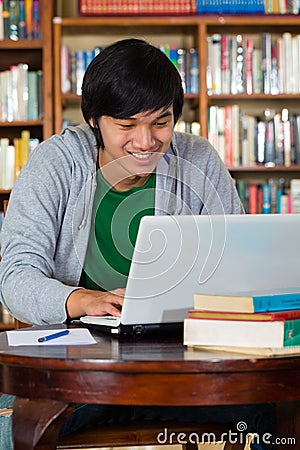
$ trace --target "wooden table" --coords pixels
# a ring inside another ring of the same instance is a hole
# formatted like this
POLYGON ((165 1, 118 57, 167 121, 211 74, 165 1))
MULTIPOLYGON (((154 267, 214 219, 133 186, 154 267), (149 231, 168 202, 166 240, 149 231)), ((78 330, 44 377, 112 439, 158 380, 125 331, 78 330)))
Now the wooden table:
MULTIPOLYGON (((300 357, 278 358, 255 358, 188 350, 183 346, 181 337, 131 338, 113 338, 98 334, 94 334, 98 344, 88 346, 8 347, 6 333, 0 333, 0 391, 18 396, 15 404, 14 417, 14 441, 16 450, 24 450, 38 448, 38 442, 43 435, 47 434, 48 449, 54 448, 58 427, 51 433, 49 425, 54 417, 58 426, 69 412, 70 403, 80 402, 106 404, 141 405, 220 405, 271 402, 280 403, 283 413, 279 418, 279 436, 298 438, 300 444, 298 410, 295 406, 300 399, 300 357)), ((300 448, 297 444, 293 448, 300 448)))

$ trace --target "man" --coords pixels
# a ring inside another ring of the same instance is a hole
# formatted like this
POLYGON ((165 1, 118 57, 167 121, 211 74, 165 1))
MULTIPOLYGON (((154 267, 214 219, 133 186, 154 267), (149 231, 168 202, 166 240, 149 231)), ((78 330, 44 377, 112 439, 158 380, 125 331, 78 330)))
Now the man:
MULTIPOLYGON (((59 323, 85 315, 119 315, 139 223, 142 216, 152 214, 241 214, 243 210, 232 180, 214 148, 202 137, 174 132, 174 126, 182 112, 183 102, 182 83, 177 69, 161 51, 146 42, 136 39, 126 39, 107 47, 91 62, 85 74, 82 89, 82 111, 86 124, 68 128, 60 135, 56 135, 39 145, 17 179, 2 230, 2 262, 0 266, 1 300, 7 309, 19 320, 32 324, 44 324, 59 323)), ((206 412, 203 408, 198 413, 192 408, 183 409, 165 408, 112 408, 99 405, 80 406, 66 423, 62 433, 111 417, 152 418, 186 417, 191 420, 206 412)), ((210 412, 215 419, 216 410, 210 412)))
MULTIPOLYGON (((84 315, 119 314, 124 292, 116 289, 125 287, 131 256, 126 254, 127 265, 115 250, 107 214, 112 218, 114 211, 107 211, 114 201, 116 211, 125 198, 136 190, 141 192, 135 195, 132 216, 140 219, 143 214, 219 214, 243 213, 242 207, 231 177, 213 148, 204 138, 172 131, 182 111, 183 95, 180 74, 161 51, 143 41, 130 39, 118 42, 105 49, 92 61, 85 74, 82 90, 82 113, 88 125, 67 128, 60 136, 56 135, 39 145, 16 181, 2 231, 2 259, 0 274, 2 302, 17 319, 33 324, 57 323, 84 315), (88 244, 90 232, 96 234, 101 259, 93 261, 93 251, 88 244), (107 290, 90 289, 96 285, 101 289, 108 276, 114 279, 107 290), (96 281, 90 272, 90 267, 96 267, 95 272, 105 274, 96 281), (114 252, 113 260, 106 261, 105 254, 109 256, 114 252), (100 211, 92 211, 97 207, 99 202, 100 211), (91 226, 91 217, 97 221, 91 226)), ((122 219, 122 228, 130 231, 130 238, 133 246, 139 221, 135 220, 131 228, 122 219)))

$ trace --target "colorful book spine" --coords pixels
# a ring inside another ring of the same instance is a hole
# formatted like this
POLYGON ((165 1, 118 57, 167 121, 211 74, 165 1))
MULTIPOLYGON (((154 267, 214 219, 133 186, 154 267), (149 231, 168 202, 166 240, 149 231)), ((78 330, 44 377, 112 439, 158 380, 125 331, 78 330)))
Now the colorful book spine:
POLYGON ((4 39, 4 28, 3 19, 4 21, 3 14, 3 0, 0 0, 0 41, 4 39))
POLYGON ((19 38, 21 39, 25 39, 27 36, 26 26, 25 13, 25 0, 20 0, 19 3, 19 24, 18 22, 19 30, 19 38))

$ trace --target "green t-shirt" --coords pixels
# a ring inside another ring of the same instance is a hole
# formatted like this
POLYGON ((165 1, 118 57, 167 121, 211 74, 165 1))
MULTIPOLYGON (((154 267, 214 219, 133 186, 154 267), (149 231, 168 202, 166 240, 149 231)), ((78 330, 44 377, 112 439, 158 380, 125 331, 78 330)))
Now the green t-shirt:
POLYGON ((122 192, 115 190, 109 186, 103 178, 100 170, 97 170, 97 184, 93 207, 91 228, 84 266, 79 286, 97 290, 110 290, 125 287, 130 267, 134 247, 140 221, 143 216, 154 214, 155 196, 155 185, 156 177, 154 172, 144 185, 122 192))

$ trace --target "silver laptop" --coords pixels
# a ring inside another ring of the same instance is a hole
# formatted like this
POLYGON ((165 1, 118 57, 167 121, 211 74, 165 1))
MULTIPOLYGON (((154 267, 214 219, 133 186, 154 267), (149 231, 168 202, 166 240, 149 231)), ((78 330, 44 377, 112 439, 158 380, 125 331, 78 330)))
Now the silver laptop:
POLYGON ((182 330, 183 319, 187 316, 187 310, 193 308, 193 297, 194 293, 231 294, 289 292, 300 291, 300 214, 278 215, 154 216, 147 216, 142 219, 140 225, 127 284, 124 302, 120 318, 108 316, 100 317, 85 316, 80 319, 85 324, 113 334, 144 334, 163 331, 182 330))

